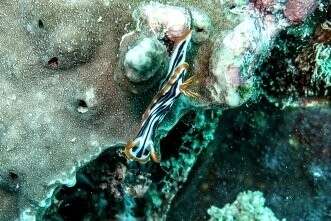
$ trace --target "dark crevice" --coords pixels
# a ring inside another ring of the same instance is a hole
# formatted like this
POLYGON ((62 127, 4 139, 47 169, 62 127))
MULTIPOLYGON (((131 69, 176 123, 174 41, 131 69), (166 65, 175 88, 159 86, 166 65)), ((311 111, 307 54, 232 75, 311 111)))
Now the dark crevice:
POLYGON ((38 20, 38 26, 41 30, 42 29, 44 28, 44 24, 42 20, 38 20))
POLYGON ((50 67, 55 69, 58 68, 59 64, 59 61, 57 57, 54 57, 52 58, 48 61, 49 68, 50 67))
POLYGON ((13 180, 17 180, 19 176, 15 173, 11 171, 8 173, 8 174, 11 179, 13 180))

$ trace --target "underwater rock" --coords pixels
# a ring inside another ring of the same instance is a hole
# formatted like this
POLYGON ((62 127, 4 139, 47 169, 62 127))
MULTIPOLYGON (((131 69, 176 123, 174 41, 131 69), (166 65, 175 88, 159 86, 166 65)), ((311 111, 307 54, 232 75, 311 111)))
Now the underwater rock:
POLYGON ((107 13, 109 6, 101 1, 97 1, 93 2, 84 0, 75 2, 55 1, 44 3, 33 0, 20 0, 21 9, 22 7, 25 28, 30 35, 30 39, 35 48, 38 52, 39 61, 46 67, 53 69, 68 69, 87 62, 95 55, 96 48, 101 42, 103 37, 105 25, 103 21, 109 19, 107 13))
POLYGON ((314 71, 312 77, 312 81, 317 82, 323 82, 326 89, 325 95, 330 94, 331 94, 330 90, 327 89, 331 87, 331 66, 330 62, 331 58, 331 49, 330 45, 324 44, 317 44, 319 45, 315 45, 316 54, 315 61, 316 62, 314 71))
POLYGON ((115 81, 127 90, 135 94, 143 93, 154 87, 162 81, 167 73, 170 57, 170 53, 173 49, 175 42, 179 40, 189 32, 191 24, 191 17, 187 8, 161 4, 156 2, 151 2, 139 5, 132 13, 132 17, 136 23, 134 29, 124 35, 120 43, 120 59, 115 76, 115 81))
POLYGON ((16 195, 14 195, 5 191, 0 187, 0 200, 1 198, 0 205, 0 220, 6 221, 9 220, 13 220, 13 214, 17 214, 19 209, 17 207, 18 200, 16 195))
POLYGON ((330 48, 328 41, 329 31, 322 28, 325 21, 325 10, 321 11, 317 10, 315 18, 308 19, 301 25, 296 27, 290 28, 286 31, 282 31, 275 41, 275 43, 279 47, 274 47, 271 51, 272 56, 266 59, 256 73, 261 80, 261 88, 264 94, 269 100, 277 105, 284 106, 300 106, 304 107, 319 106, 329 106, 331 72, 330 71, 330 48), (285 59, 278 59, 282 57, 285 59))
MULTIPOLYGON (((249 100, 253 100, 258 95, 255 74, 255 70, 263 61, 267 56, 275 38, 281 30, 285 29, 288 25, 283 17, 280 10, 276 7, 272 12, 267 15, 253 7, 246 5, 246 7, 236 12, 241 15, 231 26, 224 30, 214 33, 213 50, 209 59, 209 70, 200 74, 193 79, 191 84, 187 86, 187 89, 201 95, 202 105, 209 106, 236 107, 241 105, 249 100)), ((276 4, 281 5, 281 3, 276 4)))
MULTIPOLYGON (((306 103, 306 105, 287 108, 280 106, 273 100, 265 98, 268 94, 262 90, 262 97, 257 103, 226 110, 220 115, 213 110, 193 117, 195 111, 188 114, 185 121, 180 116, 184 108, 175 109, 169 114, 174 116, 172 122, 167 116, 161 127, 156 142, 161 142, 162 161, 160 165, 150 164, 140 165, 135 162, 128 163, 126 178, 123 186, 116 181, 117 187, 127 186, 122 196, 123 200, 115 202, 103 196, 104 192, 90 192, 88 188, 83 188, 78 183, 68 195, 62 194, 60 202, 72 202, 72 196, 80 190, 84 193, 77 196, 80 202, 70 203, 68 211, 81 211, 81 202, 88 202, 82 205, 94 205, 98 198, 105 199, 109 204, 105 207, 90 206, 84 214, 91 219, 102 217, 106 220, 116 217, 126 219, 169 220, 207 220, 206 210, 212 205, 217 205, 219 208, 235 200, 239 193, 249 189, 261 190, 264 194, 267 206, 279 217, 285 217, 290 220, 328 220, 330 204, 330 164, 330 110, 327 104, 322 106, 316 102, 306 103), (169 134, 168 130, 180 118, 182 119, 169 134), (214 131, 219 119, 221 120, 215 133, 214 131), (113 214, 103 215, 111 210, 113 214), (102 211, 98 216, 98 208, 102 211)), ((210 39, 195 48, 192 71, 198 72, 208 66, 211 52, 211 40, 210 39)), ((305 50, 297 45, 305 45, 305 40, 286 36, 284 44, 275 43, 276 48, 280 47, 297 57, 296 50, 290 47, 282 47, 294 44, 296 49, 305 50)), ((268 74, 261 84, 273 82, 268 88, 284 83, 278 75, 274 75, 276 69, 266 69, 268 74)), ((104 171, 99 164, 93 167, 92 177, 96 180, 104 180, 104 171)), ((109 166, 119 162, 102 158, 97 160, 102 165, 109 166)), ((285 57, 271 51, 270 57, 287 62, 285 57)), ((322 66, 327 68, 328 58, 323 52, 320 57, 322 66)), ((296 75, 288 62, 281 70, 296 75)), ((277 63, 266 60, 267 66, 272 68, 277 63)), ((61 211, 54 211, 53 215, 62 216, 66 214, 61 211)), ((192 101, 185 97, 180 97, 189 105, 192 101)), ((64 208, 56 200, 52 206, 64 208)), ((234 78, 230 82, 236 85, 239 81, 234 78)), ((284 37, 285 31, 278 33, 280 38, 284 37)), ((292 78, 289 83, 301 83, 292 78)), ((296 96, 292 96, 291 104, 295 103, 296 96)), ((184 105, 180 101, 176 106, 184 105)), ((309 69, 314 69, 309 62, 309 69)), ((324 94, 321 99, 328 99, 324 94)), ((275 94, 282 95, 280 90, 275 94)), ((303 32, 297 36, 304 36, 303 32)), ((327 48, 326 44, 321 49, 327 48)), ((312 100, 317 98, 313 95, 312 100)))
MULTIPOLYGON (((272 2, 266 1, 256 1, 251 5, 247 5, 235 13, 241 14, 237 23, 232 23, 233 27, 229 30, 225 29, 218 33, 216 32, 214 37, 215 41, 213 47, 213 51, 209 63, 209 71, 192 78, 192 82, 184 89, 186 89, 200 95, 198 99, 202 101, 200 105, 205 106, 237 107, 249 101, 253 101, 259 94, 256 75, 255 72, 259 66, 263 63, 270 53, 271 49, 282 30, 286 30, 292 23, 287 21, 289 15, 288 11, 283 12, 281 9, 285 6, 283 1, 278 1, 272 2)), ((313 13, 316 8, 316 3, 305 2, 304 8, 295 7, 288 3, 287 7, 295 13, 304 13, 303 20, 313 13)), ((326 5, 322 5, 324 9, 326 5)))
POLYGON ((251 1, 253 4, 255 8, 259 10, 259 12, 263 13, 272 12, 278 1, 270 0, 255 0, 251 1))
POLYGON ((157 38, 161 39, 166 38, 170 41, 177 41, 182 38, 190 30, 191 24, 191 17, 189 11, 183 7, 179 7, 175 6, 161 4, 157 2, 149 2, 151 3, 141 5, 138 9, 134 11, 133 16, 138 24, 138 28, 144 29, 145 26, 145 31, 155 33, 157 38))
MULTIPOLYGON (((158 88, 159 78, 163 77, 162 73, 156 71, 158 78, 152 78, 140 87, 150 89, 141 94, 135 95, 113 78, 120 72, 116 68, 119 62, 124 69, 123 60, 128 48, 123 49, 128 28, 136 25, 131 16, 135 3, 116 1, 67 1, 59 0, 46 2, 35 0, 7 1, 0 2, 0 27, 2 31, 0 35, 0 85, 1 90, 0 111, 2 117, 0 123, 0 153, 1 170, 6 174, 12 171, 19 177, 13 183, 2 178, 0 188, 9 190, 9 194, 3 194, 4 206, 7 202, 12 206, 2 210, 7 213, 1 215, 12 219, 31 220, 36 219, 49 204, 55 190, 60 185, 74 185, 76 172, 79 168, 98 156, 104 149, 115 148, 131 139, 141 122, 141 116, 158 88), (18 182, 20 187, 16 188, 18 182)), ((180 118, 184 113, 180 105, 174 117, 180 118)), ((177 37, 178 30, 175 25, 169 36, 177 37)), ((148 33, 141 36, 135 36, 133 43, 146 37, 148 33)), ((158 49, 164 50, 165 45, 161 45, 153 40, 158 49)), ((168 130, 179 120, 175 119, 167 126, 168 130)), ((187 13, 186 8, 178 11, 187 13)), ((167 61, 168 55, 161 58, 167 61)), ((167 69, 166 65, 161 67, 167 69)))
POLYGON ((289 0, 286 4, 284 12, 285 17, 292 23, 295 24, 297 24, 305 20, 317 7, 317 1, 315 0, 289 0))
POLYGON ((329 107, 316 107, 278 108, 264 98, 257 103, 249 106, 223 111, 213 140, 199 158, 195 166, 191 171, 187 182, 183 185, 173 201, 168 214, 168 220, 178 220, 185 216, 205 221, 206 211, 211 204, 221 208, 226 204, 234 201, 238 194, 248 189, 262 191, 266 200, 266 204, 278 218, 285 218, 289 220, 317 220, 321 221, 328 220, 329 216, 328 209, 331 205, 329 172, 331 167, 330 153, 331 149, 330 129, 331 125, 331 112, 329 107))
POLYGON ((267 54, 273 39, 280 29, 272 18, 264 19, 261 17, 248 17, 237 26, 228 34, 224 38, 219 40, 216 44, 211 63, 211 72, 215 78, 215 83, 209 86, 212 92, 211 95, 217 103, 232 107, 238 106, 251 99, 255 92, 254 85, 254 67, 256 67, 266 53, 267 54))
POLYGON ((117 55, 119 39, 126 33, 123 29, 125 23, 130 22, 129 12, 117 1, 110 6, 106 1, 49 1, 48 5, 43 1, 1 1, 0 6, 0 58, 0 97, 0 161, 1 173, 8 174, 12 172, 18 176, 19 188, 15 190, 16 182, 1 181, 1 192, 4 186, 10 192, 1 196, 4 205, 8 203, 12 206, 0 211, 12 212, 0 216, 11 217, 5 221, 15 220, 19 215, 21 220, 36 218, 36 213, 48 206, 49 200, 57 186, 61 184, 71 185, 75 183, 76 170, 106 149, 126 142, 134 133, 140 122, 141 116, 149 101, 145 98, 126 93, 114 82, 112 66, 118 62, 117 55), (58 68, 49 68, 47 61, 55 56, 59 57, 58 68), (123 25, 114 26, 115 20, 122 15, 123 25), (62 41, 58 42, 48 38, 55 34, 62 41), (42 25, 45 30, 39 30, 38 19, 42 19, 42 25), (33 32, 26 31, 29 25, 35 24, 33 32), (98 41, 91 41, 90 35, 98 41), (57 51, 56 47, 60 47, 61 53, 57 51), (90 46, 97 47, 93 51, 90 46), (122 10, 112 10, 118 7, 122 10), (98 40, 103 46, 99 47, 98 40))
POLYGON ((201 111, 197 112, 191 125, 187 125, 186 120, 192 118, 192 113, 188 113, 178 125, 162 140, 161 147, 169 147, 179 146, 174 154, 168 150, 163 152, 163 161, 160 163, 162 171, 167 171, 162 180, 162 182, 153 182, 145 197, 147 210, 145 216, 148 217, 152 217, 157 220, 172 220, 174 217, 167 217, 173 203, 176 203, 176 196, 187 180, 195 164, 198 160, 200 155, 208 146, 214 137, 221 111, 208 110, 210 111, 201 111), (177 135, 178 131, 184 135, 179 138, 177 135))
POLYGON ((195 8, 191 8, 190 10, 192 18, 192 27, 193 31, 192 36, 192 41, 195 43, 202 43, 209 39, 212 35, 213 29, 212 21, 210 17, 204 12, 195 8))
POLYGON ((165 46, 160 43, 157 39, 153 38, 145 38, 140 41, 137 45, 132 48, 126 53, 124 61, 125 73, 126 77, 132 82, 136 83, 148 80, 156 74, 160 74, 165 71, 161 70, 164 69, 167 56, 167 51, 165 46))
POLYGON ((207 210, 208 214, 212 217, 208 221, 228 221, 232 220, 239 221, 247 221, 251 220, 262 221, 278 221, 274 214, 269 208, 265 207, 265 200, 262 193, 258 191, 253 192, 251 191, 247 191, 245 192, 239 193, 235 201, 231 204, 227 204, 221 209, 213 206, 207 210))
POLYGON ((315 162, 310 163, 310 164, 307 171, 310 176, 312 181, 313 181, 314 185, 318 187, 319 189, 328 191, 331 190, 331 182, 329 182, 331 178, 331 169, 330 165, 326 162, 316 160, 315 162))

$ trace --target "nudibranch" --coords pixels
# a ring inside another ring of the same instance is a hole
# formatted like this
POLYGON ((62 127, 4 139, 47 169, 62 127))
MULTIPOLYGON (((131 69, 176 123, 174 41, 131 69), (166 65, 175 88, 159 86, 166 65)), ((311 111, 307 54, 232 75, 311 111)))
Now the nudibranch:
POLYGON ((128 159, 136 160, 143 163, 148 161, 151 158, 154 162, 159 162, 159 158, 156 153, 153 140, 155 135, 155 132, 159 124, 170 110, 172 106, 181 93, 181 85, 182 85, 187 73, 188 65, 185 61, 186 59, 186 54, 192 35, 192 31, 189 31, 176 45, 171 57, 168 71, 166 81, 162 86, 161 90, 156 95, 143 115, 141 125, 138 133, 135 139, 127 144, 124 150, 124 153, 128 159))

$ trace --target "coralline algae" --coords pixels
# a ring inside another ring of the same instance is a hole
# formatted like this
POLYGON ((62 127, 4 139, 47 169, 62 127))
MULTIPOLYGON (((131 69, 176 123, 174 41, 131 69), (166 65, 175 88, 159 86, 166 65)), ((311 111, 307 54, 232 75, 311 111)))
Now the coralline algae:
POLYGON ((278 221, 273 212, 268 208, 264 207, 265 201, 262 193, 257 191, 256 192, 248 191, 239 194, 235 202, 230 205, 230 204, 225 205, 222 209, 213 206, 207 210, 208 214, 212 217, 208 220, 210 221, 248 221, 252 220, 261 221, 278 221))

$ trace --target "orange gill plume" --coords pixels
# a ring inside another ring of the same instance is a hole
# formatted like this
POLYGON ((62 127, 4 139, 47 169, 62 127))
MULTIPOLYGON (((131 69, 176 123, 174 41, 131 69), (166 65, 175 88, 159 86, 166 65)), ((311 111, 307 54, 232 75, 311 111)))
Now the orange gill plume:
POLYGON ((212 85, 211 83, 215 80, 211 73, 209 69, 211 52, 213 44, 207 41, 199 47, 199 48, 194 56, 200 59, 195 59, 193 64, 189 70, 190 75, 183 83, 180 88, 182 93, 188 97, 196 104, 204 106, 212 102, 211 99, 210 88, 208 88, 208 85, 212 85))

